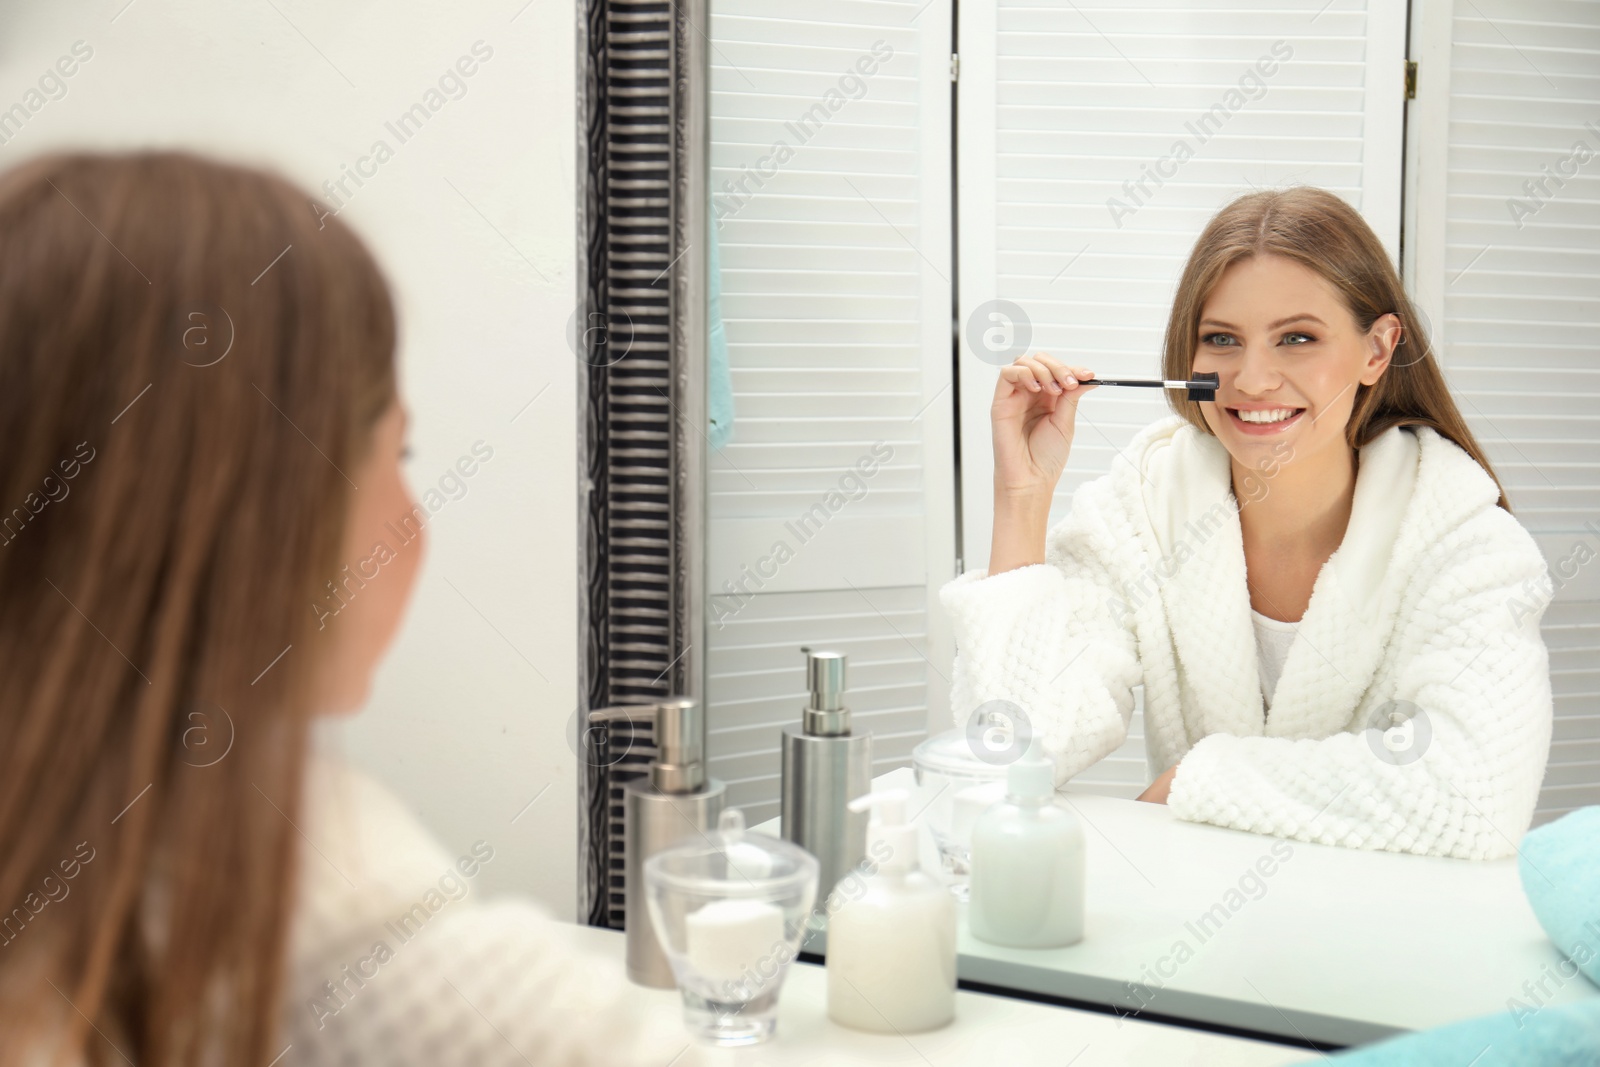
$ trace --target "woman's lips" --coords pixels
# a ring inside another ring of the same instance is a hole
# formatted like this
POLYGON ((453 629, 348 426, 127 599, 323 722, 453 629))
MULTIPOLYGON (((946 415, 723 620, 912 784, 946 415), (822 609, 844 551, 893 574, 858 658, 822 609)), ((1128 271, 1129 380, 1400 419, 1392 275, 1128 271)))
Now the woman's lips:
POLYGON ((1275 422, 1265 423, 1247 422, 1239 417, 1237 409, 1229 408, 1224 409, 1231 425, 1239 432, 1247 435, 1260 436, 1279 434, 1296 424, 1305 413, 1305 408, 1291 408, 1285 407, 1295 412, 1292 416, 1275 422))

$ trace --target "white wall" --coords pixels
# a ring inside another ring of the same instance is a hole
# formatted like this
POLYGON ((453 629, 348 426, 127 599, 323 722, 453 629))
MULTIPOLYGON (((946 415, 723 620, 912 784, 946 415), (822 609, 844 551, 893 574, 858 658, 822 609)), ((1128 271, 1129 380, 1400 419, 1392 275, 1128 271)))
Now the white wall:
POLYGON ((368 239, 394 286, 401 314, 403 387, 413 415, 411 479, 420 493, 481 439, 495 455, 429 523, 432 546, 408 620, 363 716, 330 732, 330 741, 399 791, 453 852, 482 837, 497 849, 479 884, 487 890, 528 890, 565 918, 575 909, 576 785, 564 729, 576 702, 576 363, 563 337, 575 299, 575 7, 513 0, 398 1, 243 0, 225 5, 194 0, 9 0, 0 11, 0 110, 18 102, 53 61, 83 39, 94 53, 68 81, 66 96, 46 102, 0 151, 0 167, 57 147, 182 146, 274 167, 314 190, 385 139, 396 152, 350 199, 341 216, 368 239), (385 129, 480 39, 494 52, 452 98, 405 144, 385 129), (512 819, 543 788, 543 796, 512 825, 512 819))

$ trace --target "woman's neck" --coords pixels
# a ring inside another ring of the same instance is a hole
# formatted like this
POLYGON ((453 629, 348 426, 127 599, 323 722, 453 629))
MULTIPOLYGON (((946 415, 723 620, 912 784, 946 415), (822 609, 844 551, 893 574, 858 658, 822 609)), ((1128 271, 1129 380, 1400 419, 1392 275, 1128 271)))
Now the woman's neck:
POLYGON ((1318 454, 1300 457, 1279 467, 1274 475, 1261 484, 1260 475, 1232 460, 1232 476, 1236 495, 1243 501, 1240 511, 1241 530, 1246 549, 1256 545, 1275 554, 1286 553, 1302 559, 1312 557, 1324 560, 1336 550, 1344 538, 1352 508, 1357 466, 1357 452, 1340 442, 1318 454), (1265 485, 1266 492, 1249 499, 1239 493, 1239 485, 1265 485))

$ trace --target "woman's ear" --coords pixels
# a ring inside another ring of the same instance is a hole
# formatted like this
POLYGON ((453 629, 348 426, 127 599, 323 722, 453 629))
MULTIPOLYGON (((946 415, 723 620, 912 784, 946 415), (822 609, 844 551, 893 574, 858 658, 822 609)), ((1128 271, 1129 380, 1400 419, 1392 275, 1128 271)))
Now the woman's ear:
POLYGON ((1359 381, 1364 385, 1370 386, 1377 382, 1389 366, 1396 346, 1401 342, 1404 329, 1399 317, 1393 313, 1386 313, 1375 320, 1366 335, 1369 355, 1361 370, 1359 381))

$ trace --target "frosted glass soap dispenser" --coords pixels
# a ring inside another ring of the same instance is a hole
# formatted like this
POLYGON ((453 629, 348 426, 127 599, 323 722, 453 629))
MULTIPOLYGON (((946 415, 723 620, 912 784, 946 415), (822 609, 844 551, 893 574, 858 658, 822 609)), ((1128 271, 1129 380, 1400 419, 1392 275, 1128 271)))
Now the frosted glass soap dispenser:
POLYGON ((826 955, 828 1016, 840 1025, 871 1032, 906 1034, 939 1028, 954 1020, 957 977, 956 902, 946 888, 919 870, 917 828, 906 821, 907 791, 898 789, 862 796, 849 804, 852 811, 878 810, 868 829, 868 862, 878 868, 866 877, 864 891, 845 902, 830 919, 826 955))
POLYGON ((975 938, 992 944, 1022 948, 1056 948, 1075 944, 1083 938, 1085 905, 1085 838, 1079 818, 1067 808, 1056 805, 1053 766, 1035 745, 1007 770, 1007 796, 979 816, 972 831, 969 930, 975 938))

